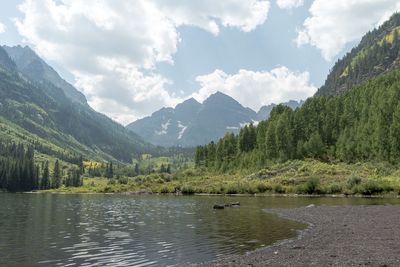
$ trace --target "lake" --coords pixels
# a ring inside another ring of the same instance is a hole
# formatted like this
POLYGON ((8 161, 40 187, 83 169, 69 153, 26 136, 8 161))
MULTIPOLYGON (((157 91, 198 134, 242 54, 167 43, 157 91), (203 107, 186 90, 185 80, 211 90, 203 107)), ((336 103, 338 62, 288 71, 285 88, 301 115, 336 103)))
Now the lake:
POLYGON ((207 261, 235 254, 241 254, 261 247, 270 245, 280 240, 296 237, 297 230, 304 229, 304 225, 266 213, 262 209, 276 207, 290 208, 312 204, 342 205, 347 204, 399 204, 400 200, 396 199, 325 198, 257 197, 189 196, 148 196, 89 194, 74 195, 54 194, 14 194, 0 193, 0 266, 178 266, 207 261), (212 210, 213 204, 238 201, 242 204, 239 208, 227 208, 223 210, 212 210))

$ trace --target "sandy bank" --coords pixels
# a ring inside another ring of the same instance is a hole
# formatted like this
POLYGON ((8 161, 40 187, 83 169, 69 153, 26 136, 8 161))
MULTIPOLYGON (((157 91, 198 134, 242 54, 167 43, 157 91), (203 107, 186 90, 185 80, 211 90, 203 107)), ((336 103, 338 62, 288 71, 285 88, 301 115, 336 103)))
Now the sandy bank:
POLYGON ((384 205, 377 205, 373 206, 323 206, 305 207, 294 209, 271 209, 265 211, 275 213, 282 217, 308 223, 310 227, 301 233, 298 239, 288 241, 243 255, 204 264, 204 266, 383 266, 400 266, 400 206, 384 205))

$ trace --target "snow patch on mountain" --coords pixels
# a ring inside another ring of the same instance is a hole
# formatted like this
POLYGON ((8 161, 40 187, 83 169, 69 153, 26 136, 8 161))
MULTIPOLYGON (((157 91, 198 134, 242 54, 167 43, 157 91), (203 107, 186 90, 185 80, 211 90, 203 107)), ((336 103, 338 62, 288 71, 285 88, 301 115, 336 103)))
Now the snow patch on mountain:
POLYGON ((163 135, 167 134, 168 129, 171 123, 171 122, 170 118, 166 123, 161 124, 161 131, 156 131, 154 132, 158 135, 163 135))
POLYGON ((179 122, 178 120, 178 128, 179 128, 181 129, 179 133, 178 134, 178 140, 182 139, 183 135, 187 128, 187 126, 182 125, 180 120, 179 122))

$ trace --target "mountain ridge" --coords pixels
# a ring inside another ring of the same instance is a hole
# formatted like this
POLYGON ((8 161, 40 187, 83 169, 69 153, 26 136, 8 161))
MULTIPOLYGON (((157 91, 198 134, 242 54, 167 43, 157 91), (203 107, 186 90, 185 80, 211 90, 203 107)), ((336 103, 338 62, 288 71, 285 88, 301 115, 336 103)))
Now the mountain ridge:
MULTIPOLYGON (((181 146, 186 147, 200 145, 218 139, 228 132, 237 133, 241 127, 251 123, 256 123, 269 117, 269 114, 275 104, 264 106, 257 112, 240 104, 237 100, 219 91, 211 95, 201 103, 193 98, 188 99, 179 104, 174 108, 162 108, 148 116, 131 123, 126 126, 129 130, 133 131, 143 138, 145 138, 152 144, 164 146, 181 146)), ((304 101, 290 101, 282 104, 288 106, 294 109, 302 105, 304 101)))
POLYGON ((342 58, 336 62, 328 75, 324 84, 317 92, 315 96, 327 96, 336 95, 341 93, 372 78, 391 71, 400 68, 400 13, 394 13, 388 21, 384 22, 381 26, 369 32, 363 36, 359 44, 355 47, 342 58))
POLYGON ((49 154, 57 154, 62 153, 70 155, 82 155, 103 160, 114 160, 126 162, 131 162, 134 157, 138 158, 143 153, 157 153, 158 149, 142 140, 139 136, 127 130, 121 125, 102 114, 95 111, 88 106, 83 95, 77 99, 80 95, 77 89, 63 80, 57 73, 30 49, 20 47, 8 48, 12 56, 1 45, 0 50, 0 114, 2 127, 13 133, 12 135, 2 134, 2 140, 17 140, 23 142, 25 138, 12 130, 16 125, 27 131, 30 144, 34 144, 35 148, 49 154), (36 139, 46 143, 45 149, 41 144, 36 144, 36 139), (62 89, 56 85, 60 84, 65 85, 62 89), (16 59, 18 63, 13 62, 12 57, 16 59))
POLYGON ((86 105, 88 106, 86 98, 83 94, 62 78, 60 76, 57 72, 42 59, 28 46, 23 47, 21 46, 16 46, 12 47, 8 46, 3 46, 3 48, 7 53, 16 65, 19 71, 20 71, 31 79, 32 79, 40 83, 46 81, 51 83, 55 86, 61 88, 66 96, 75 102, 86 105))

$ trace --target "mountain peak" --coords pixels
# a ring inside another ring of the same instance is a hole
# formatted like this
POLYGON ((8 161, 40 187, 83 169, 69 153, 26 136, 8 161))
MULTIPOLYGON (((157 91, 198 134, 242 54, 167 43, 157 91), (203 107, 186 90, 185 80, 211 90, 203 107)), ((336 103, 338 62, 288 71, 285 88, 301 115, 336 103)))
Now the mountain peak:
POLYGON ((209 96, 208 98, 218 98, 216 97, 225 98, 229 98, 233 99, 233 98, 226 94, 221 92, 222 91, 218 91, 214 93, 209 96))
POLYGON ((241 126, 251 122, 256 119, 256 113, 252 110, 244 107, 233 98, 221 92, 216 92, 208 97, 202 104, 197 101, 193 98, 189 98, 175 107, 174 112, 167 114, 165 112, 155 113, 151 116, 134 122, 126 127, 135 132, 140 136, 144 137, 154 144, 165 146, 194 146, 216 140, 221 137, 227 132, 233 132, 237 133, 241 126))
POLYGON ((181 103, 176 106, 176 108, 184 106, 197 106, 201 105, 197 100, 192 97, 188 99, 187 99, 181 103))
POLYGON ((14 62, 10 57, 7 52, 4 48, 0 46, 0 65, 8 70, 12 70, 12 71, 16 69, 17 68, 15 63, 14 62))
POLYGON ((215 93, 210 95, 203 103, 203 105, 237 105, 242 106, 240 103, 230 96, 219 91, 218 91, 215 93))
POLYGON ((48 82, 61 89, 66 96, 73 101, 86 105, 88 104, 84 95, 70 84, 60 77, 58 73, 35 53, 29 46, 23 46, 18 45, 13 47, 7 46, 2 46, 12 60, 14 61, 19 71, 33 80, 40 82, 48 82))

